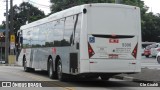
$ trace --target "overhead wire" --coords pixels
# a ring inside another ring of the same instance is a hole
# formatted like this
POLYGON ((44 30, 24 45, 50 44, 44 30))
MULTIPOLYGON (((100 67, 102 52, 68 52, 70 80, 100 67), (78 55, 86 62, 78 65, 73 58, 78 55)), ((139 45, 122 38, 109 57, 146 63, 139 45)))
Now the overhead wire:
POLYGON ((50 6, 45 5, 34 2, 30 0, 27 2, 38 5, 39 6, 41 6, 45 8, 50 8, 50 6))

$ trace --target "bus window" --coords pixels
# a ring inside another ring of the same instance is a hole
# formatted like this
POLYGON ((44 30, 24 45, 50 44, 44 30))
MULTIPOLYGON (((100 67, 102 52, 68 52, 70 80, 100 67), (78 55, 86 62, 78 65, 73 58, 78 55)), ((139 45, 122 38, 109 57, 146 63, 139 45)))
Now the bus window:
POLYGON ((64 39, 63 46, 71 46, 73 38, 74 22, 74 20, 73 16, 69 16, 71 17, 66 17, 65 22, 65 26, 64 35, 64 39))
POLYGON ((76 45, 76 49, 79 49, 80 36, 81 24, 81 18, 82 14, 77 14, 76 17, 77 15, 77 20, 76 25, 75 36, 74 34, 75 38, 74 41, 76 45))
MULTIPOLYGON (((52 31, 53 35, 54 36, 50 35, 48 36, 52 36, 50 37, 54 39, 52 40, 54 44, 54 46, 62 46, 63 37, 64 29, 64 19, 60 19, 56 21, 54 26, 55 26, 54 30, 52 31)), ((51 34, 51 33, 50 32, 50 34, 51 34)))

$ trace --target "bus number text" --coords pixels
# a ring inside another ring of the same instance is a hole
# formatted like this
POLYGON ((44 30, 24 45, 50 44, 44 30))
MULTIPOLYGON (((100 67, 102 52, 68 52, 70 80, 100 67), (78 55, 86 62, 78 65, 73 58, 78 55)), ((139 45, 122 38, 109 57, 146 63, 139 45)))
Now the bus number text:
POLYGON ((122 47, 131 47, 131 43, 122 43, 122 47))

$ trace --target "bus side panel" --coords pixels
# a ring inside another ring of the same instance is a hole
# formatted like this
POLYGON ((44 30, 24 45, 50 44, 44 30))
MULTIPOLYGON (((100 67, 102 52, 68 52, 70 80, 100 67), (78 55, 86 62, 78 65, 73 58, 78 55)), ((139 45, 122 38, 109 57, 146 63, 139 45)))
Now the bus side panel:
POLYGON ((18 57, 18 64, 19 66, 23 66, 23 57, 24 53, 23 52, 23 48, 20 52, 19 56, 18 57))
POLYGON ((30 65, 31 61, 30 63, 31 52, 31 49, 26 49, 25 55, 27 63, 27 67, 31 67, 30 65))
POLYGON ((67 73, 68 75, 69 71, 69 58, 70 48, 72 47, 66 47, 60 48, 62 47, 57 47, 56 50, 56 55, 59 55, 60 57, 60 58, 62 65, 62 71, 63 73, 67 73))
POLYGON ((32 67, 36 69, 47 70, 47 62, 49 54, 49 52, 47 48, 34 48, 32 53, 33 53, 32 67))
POLYGON ((27 67, 30 67, 30 57, 31 49, 22 49, 19 55, 18 60, 18 65, 23 66, 23 56, 27 57, 26 58, 27 63, 27 67))
MULTIPOLYGON (((82 23, 81 27, 82 27, 80 35, 80 58, 81 60, 88 59, 88 46, 87 41, 88 43, 87 36, 87 12, 86 14, 82 14, 82 23)), ((90 12, 88 11, 87 11, 88 13, 90 12)), ((83 7, 86 8, 88 7, 83 7)), ((83 66, 82 65, 82 67, 83 67, 83 66)))
MULTIPOLYGON (((82 23, 81 27, 82 27, 80 35, 80 61, 79 66, 80 68, 79 71, 80 69, 79 73, 88 72, 89 72, 89 67, 88 52, 88 46, 87 41, 88 43, 87 36, 87 13, 89 13, 88 9, 86 14, 82 14, 82 23)), ((88 7, 83 7, 86 8, 88 7)))
POLYGON ((138 30, 138 37, 139 35, 138 40, 138 46, 137 57, 137 61, 138 59, 137 64, 135 70, 135 72, 141 72, 141 51, 142 45, 141 47, 142 43, 142 37, 141 33, 142 35, 141 26, 141 22, 140 9, 138 9, 137 11, 136 9, 136 13, 135 17, 136 15, 135 19, 136 17, 135 23, 137 23, 136 26, 136 30, 138 30))

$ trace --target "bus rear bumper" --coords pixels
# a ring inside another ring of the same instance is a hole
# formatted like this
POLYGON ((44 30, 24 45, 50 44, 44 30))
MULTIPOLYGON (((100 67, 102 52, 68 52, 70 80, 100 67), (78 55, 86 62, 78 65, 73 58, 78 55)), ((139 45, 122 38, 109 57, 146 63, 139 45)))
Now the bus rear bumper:
POLYGON ((80 68, 79 73, 136 73, 141 72, 141 67, 140 60, 114 60, 102 59, 104 60, 100 59, 93 59, 91 60, 81 60, 80 63, 80 68))

